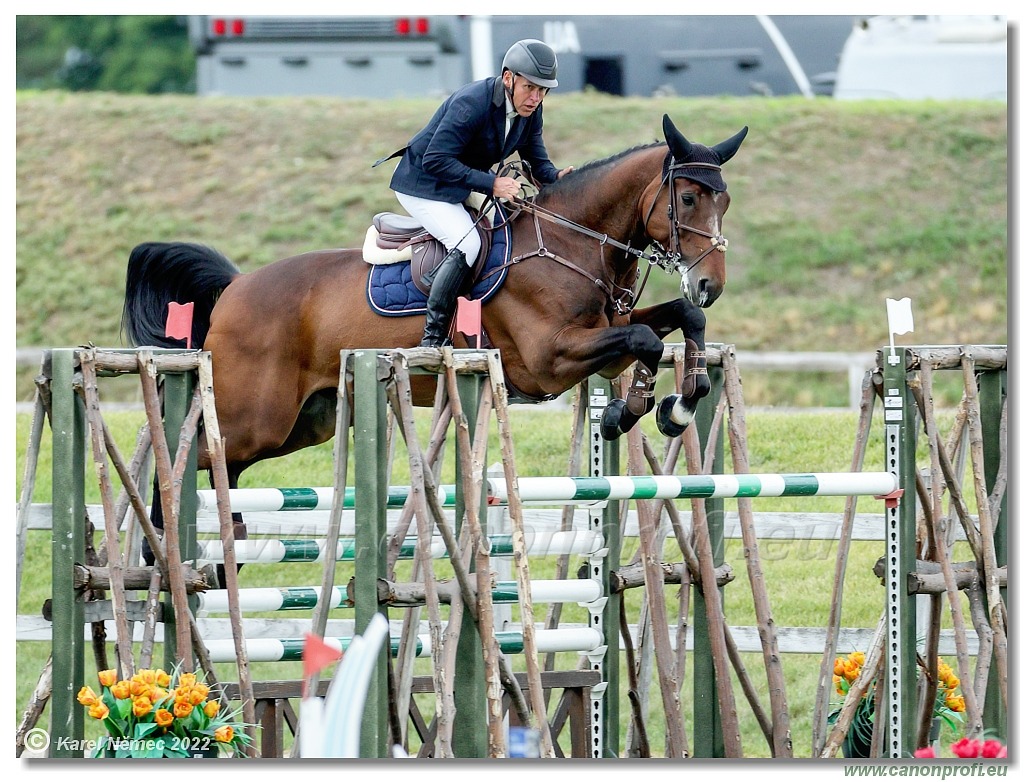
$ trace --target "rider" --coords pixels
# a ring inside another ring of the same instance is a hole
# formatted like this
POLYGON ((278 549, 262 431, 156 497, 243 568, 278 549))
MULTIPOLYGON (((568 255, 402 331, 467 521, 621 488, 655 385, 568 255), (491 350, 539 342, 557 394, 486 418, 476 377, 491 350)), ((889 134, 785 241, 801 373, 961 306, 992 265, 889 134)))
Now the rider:
POLYGON ((464 86, 443 102, 430 121, 403 149, 391 156, 402 156, 389 185, 402 205, 449 252, 432 275, 422 346, 437 347, 447 343, 455 302, 482 247, 474 223, 463 205, 472 190, 506 200, 517 195, 521 189, 515 178, 495 175, 490 169, 516 151, 531 166, 533 177, 541 184, 549 184, 572 170, 572 166, 559 170, 550 162, 542 138, 542 101, 550 89, 557 86, 557 58, 550 46, 533 38, 513 43, 503 58, 500 77, 489 77, 464 86))

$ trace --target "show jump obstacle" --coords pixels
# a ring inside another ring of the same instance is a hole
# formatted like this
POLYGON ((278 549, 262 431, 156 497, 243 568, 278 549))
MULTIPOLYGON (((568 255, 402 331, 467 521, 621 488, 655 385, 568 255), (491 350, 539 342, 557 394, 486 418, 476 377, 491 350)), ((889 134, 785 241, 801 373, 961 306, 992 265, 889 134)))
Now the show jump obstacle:
MULTIPOLYGON (((262 755, 280 754, 283 722, 295 725, 288 701, 299 694, 288 682, 252 682, 249 662, 301 658, 302 638, 246 639, 241 612, 314 611, 309 630, 342 649, 350 636, 329 631, 328 612, 355 609, 350 633, 361 634, 378 612, 391 619, 393 636, 376 661, 363 715, 359 755, 383 758, 417 731, 420 755, 467 757, 504 756, 508 721, 536 729, 545 758, 568 754, 558 743, 559 730, 569 724, 572 755, 598 757, 648 754, 644 714, 652 680, 661 696, 669 757, 741 757, 731 663, 774 757, 792 756, 788 706, 751 504, 757 497, 846 495, 831 615, 824 649, 813 739, 815 756, 834 756, 854 716, 853 692, 833 725, 826 723, 833 657, 837 651, 844 571, 858 495, 884 500, 884 552, 878 568, 888 596, 863 669, 883 682, 876 755, 907 758, 919 744, 922 707, 935 693, 919 687, 919 656, 935 670, 943 601, 949 601, 958 669, 969 672, 975 654, 974 682, 964 684, 968 732, 1006 734, 1006 347, 918 347, 879 351, 877 367, 866 374, 852 471, 844 473, 749 474, 742 395, 732 346, 708 346, 712 393, 698 408, 696 424, 658 453, 638 427, 615 443, 601 440, 600 415, 616 384, 594 378, 577 391, 567 477, 523 477, 516 468, 504 381, 495 351, 355 351, 342 353, 334 487, 304 489, 198 490, 195 475, 196 449, 208 448, 217 474, 226 475, 217 431, 210 355, 203 352, 52 350, 44 373, 54 449, 51 755, 75 755, 56 740, 83 736, 83 710, 74 700, 83 683, 87 623, 112 618, 116 631, 116 663, 106 663, 106 644, 93 644, 98 664, 130 673, 135 663, 130 638, 142 639, 140 667, 150 662, 157 629, 162 624, 166 665, 200 666, 216 684, 214 662, 235 663, 239 682, 216 686, 223 700, 242 700, 244 721, 263 724, 262 755), (722 558, 727 499, 736 503, 771 704, 759 704, 722 610, 722 592, 732 573, 722 558), (148 418, 129 462, 121 456, 101 417, 97 377, 139 375, 148 418), (328 512, 315 540, 234 540, 230 513, 328 512), (239 589, 237 565, 273 561, 320 562, 323 576, 319 586, 239 589), (686 736, 678 695, 687 657, 683 635, 673 642, 664 584, 683 583, 676 626, 684 629, 692 603, 693 738, 686 736), (941 442, 931 400, 933 370, 961 372, 965 393, 946 443, 941 442), (413 419, 410 385, 419 374, 438 378, 430 441, 421 448, 413 419), (101 485, 104 543, 94 551, 83 485, 88 452, 101 485), (167 517, 162 542, 149 521, 144 494, 150 449, 167 517), (884 469, 862 470, 876 398, 884 421, 884 469), (642 620, 632 631, 620 610, 624 590, 644 586, 642 620), (641 549, 636 563, 621 563, 623 521, 636 516, 641 549), (409 459, 409 486, 391 486, 389 471, 399 434, 409 459), (450 428, 454 429, 455 482, 439 485, 435 475, 450 428), (493 412, 500 441, 502 474, 484 474, 493 412), (204 638, 204 614, 228 612, 231 638, 204 638), (203 560, 225 564, 226 583, 211 591, 196 569, 203 560), (558 530, 527 524, 534 507, 562 507, 558 530), (558 557, 556 579, 532 580, 529 565, 543 555, 558 557), (967 571, 949 557, 957 527, 973 553, 967 571), (559 627, 560 607, 576 602, 585 608, 587 624, 559 627), (136 567, 141 534, 161 552, 155 568, 136 567), (198 540, 196 519, 216 513, 219 540, 198 540), (969 454, 977 513, 970 513, 960 484, 969 454), (928 470, 919 469, 915 458, 921 422, 931 458, 928 470), (674 536, 683 561, 663 563, 665 535, 674 536), (974 635, 968 633, 958 598, 962 590, 971 599, 974 635), (433 697, 431 725, 421 718, 415 695, 433 697), (564 652, 576 653, 576 671, 554 671, 564 652), (413 677, 412 661, 429 657, 432 675, 413 677), (734 472, 721 475, 727 431, 734 472), (675 501, 687 500, 691 509, 688 530, 675 501), (546 695, 559 687, 564 694, 552 713, 546 695), (576 580, 568 576, 571 556, 583 561, 576 580), (534 604, 549 604, 543 623, 534 615, 534 604), (443 582, 433 572, 443 564, 454 576, 443 582), (630 474, 619 475, 623 444, 630 474), (513 672, 512 655, 522 659, 526 672, 513 672), (163 382, 162 418, 156 391, 157 377, 163 382), (673 475, 680 454, 689 474, 673 475), (123 486, 115 498, 111 467, 123 486), (345 486, 352 456, 355 485, 345 486), (500 578, 504 558, 513 577, 500 578), (342 536, 354 517, 354 536, 342 536)), ((669 346, 663 362, 680 376, 682 351, 669 346)))

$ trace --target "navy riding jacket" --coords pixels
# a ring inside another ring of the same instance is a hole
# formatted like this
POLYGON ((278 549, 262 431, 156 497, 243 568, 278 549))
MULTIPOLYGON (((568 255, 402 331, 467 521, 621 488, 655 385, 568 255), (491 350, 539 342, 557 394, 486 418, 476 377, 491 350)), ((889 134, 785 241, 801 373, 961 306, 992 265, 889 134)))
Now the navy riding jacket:
POLYGON ((403 155, 390 181, 390 189, 401 193, 444 202, 462 203, 472 190, 491 195, 496 175, 488 170, 515 152, 531 165, 534 178, 543 185, 557 180, 558 171, 549 159, 542 138, 542 107, 538 107, 531 117, 515 116, 508 137, 503 141, 505 126, 505 90, 500 78, 490 77, 464 86, 449 97, 438 109, 428 124, 412 138, 407 147, 391 156, 403 155))

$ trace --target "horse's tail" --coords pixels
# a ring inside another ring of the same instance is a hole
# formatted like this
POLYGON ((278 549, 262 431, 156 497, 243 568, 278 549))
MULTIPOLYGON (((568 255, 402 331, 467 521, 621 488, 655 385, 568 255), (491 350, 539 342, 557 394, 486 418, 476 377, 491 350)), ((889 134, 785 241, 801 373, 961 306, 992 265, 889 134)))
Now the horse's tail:
POLYGON ((151 242, 138 245, 131 252, 127 270, 121 330, 131 345, 182 348, 182 340, 166 337, 166 328, 169 302, 193 303, 191 342, 192 348, 201 348, 209 330, 211 313, 220 294, 240 271, 232 262, 215 250, 202 245, 178 242, 172 243, 151 242))

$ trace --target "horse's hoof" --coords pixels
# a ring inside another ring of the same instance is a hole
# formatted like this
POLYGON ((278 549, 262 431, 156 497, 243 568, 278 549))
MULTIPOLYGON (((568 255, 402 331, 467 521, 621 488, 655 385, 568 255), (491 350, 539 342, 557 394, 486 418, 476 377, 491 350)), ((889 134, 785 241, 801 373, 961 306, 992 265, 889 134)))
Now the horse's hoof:
POLYGON ((682 434, 693 419, 694 411, 687 406, 681 396, 676 393, 663 398, 657 407, 656 418, 657 427, 662 434, 668 437, 676 437, 682 434))
POLYGON ((618 439, 623 432, 620 426, 623 413, 626 409, 626 405, 625 400, 616 398, 610 401, 607 405, 602 415, 601 422, 601 434, 604 439, 610 441, 618 439))

